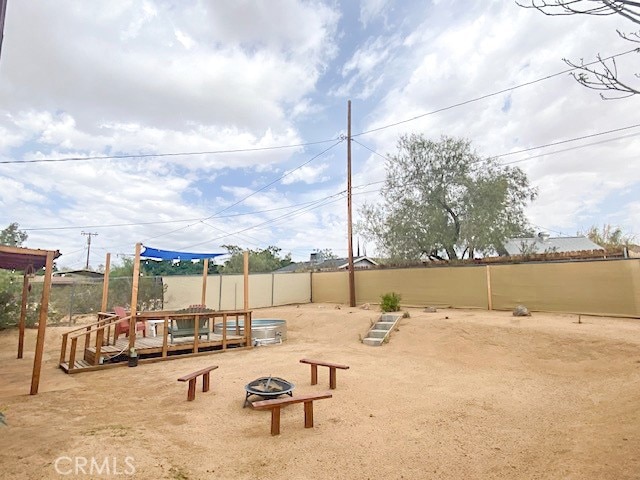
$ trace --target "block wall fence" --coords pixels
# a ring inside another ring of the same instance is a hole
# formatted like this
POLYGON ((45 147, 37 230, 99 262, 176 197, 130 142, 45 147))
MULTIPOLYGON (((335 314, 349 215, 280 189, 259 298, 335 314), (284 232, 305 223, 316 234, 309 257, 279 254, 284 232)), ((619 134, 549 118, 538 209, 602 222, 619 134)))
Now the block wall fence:
MULTIPOLYGON (((361 270, 355 272, 356 300, 358 305, 365 303, 379 303, 381 295, 391 292, 400 293, 403 306, 447 306, 458 308, 509 310, 522 303, 534 311, 630 317, 640 318, 640 259, 620 260, 492 265, 361 270)), ((252 274, 249 278, 249 304, 252 309, 299 303, 348 303, 348 273, 342 272, 327 272, 274 274, 252 274)), ((237 309, 243 306, 243 275, 210 275, 207 281, 207 305, 217 309, 237 309)), ((165 309, 178 309, 200 302, 202 280, 200 276, 187 277, 163 277, 167 289, 165 296, 165 309)))

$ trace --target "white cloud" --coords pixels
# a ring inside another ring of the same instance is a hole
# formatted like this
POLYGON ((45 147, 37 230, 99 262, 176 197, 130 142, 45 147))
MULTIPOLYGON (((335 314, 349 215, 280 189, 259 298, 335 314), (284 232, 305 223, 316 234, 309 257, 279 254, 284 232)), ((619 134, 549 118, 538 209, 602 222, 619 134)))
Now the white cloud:
MULTIPOLYGON (((344 97, 354 98, 354 133, 402 121, 563 70, 562 57, 588 59, 629 49, 617 36, 614 29, 629 27, 615 17, 597 18, 583 16, 551 18, 504 1, 440 2, 364 0, 355 8, 321 0, 269 2, 194 0, 177 4, 165 0, 89 2, 35 0, 9 3, 0 71, 0 159, 62 158, 124 153, 162 153, 264 148, 339 137, 345 123, 344 97)), ((140 224, 113 228, 97 228, 93 265, 105 251, 131 253, 135 241, 147 241, 172 248, 216 249, 223 242, 265 247, 272 243, 304 260, 312 248, 331 248, 340 255, 346 254, 346 219, 344 163, 324 155, 278 182, 277 178, 320 153, 326 146, 124 160, 0 165, 0 226, 17 220, 23 227, 140 224), (167 224, 148 224, 155 221, 175 221, 167 224)), ((398 134, 417 131, 433 138, 445 134, 469 137, 481 154, 495 155, 636 123, 640 98, 608 103, 564 75, 355 138, 383 155, 394 151, 398 134)), ((640 229, 633 203, 640 181, 633 159, 640 146, 636 136, 519 162, 541 194, 529 212, 533 223, 571 233, 589 224, 613 220, 638 233, 640 229)), ((369 185, 354 190, 354 214, 365 199, 376 200, 385 172, 384 159, 353 142, 353 185, 369 185)), ((29 245, 45 248, 60 248, 82 263, 84 238, 75 230, 30 230, 29 245)), ((618 64, 628 72, 639 72, 638 55, 630 55, 618 64)), ((508 162, 575 144, 503 158, 508 162)))
POLYGON ((281 181, 285 186, 296 182, 302 182, 306 184, 312 184, 326 182, 330 178, 323 174, 329 168, 329 164, 320 164, 318 165, 308 165, 291 172, 287 172, 287 176, 281 181))

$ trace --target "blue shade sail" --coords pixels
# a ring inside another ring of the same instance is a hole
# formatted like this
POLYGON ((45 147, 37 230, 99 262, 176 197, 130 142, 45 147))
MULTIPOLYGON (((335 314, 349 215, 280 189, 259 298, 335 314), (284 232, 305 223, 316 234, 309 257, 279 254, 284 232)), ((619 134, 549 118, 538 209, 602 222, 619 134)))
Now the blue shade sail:
POLYGON ((144 246, 140 256, 148 259, 161 260, 185 260, 208 259, 216 257, 221 255, 225 255, 227 253, 196 253, 162 250, 144 246))

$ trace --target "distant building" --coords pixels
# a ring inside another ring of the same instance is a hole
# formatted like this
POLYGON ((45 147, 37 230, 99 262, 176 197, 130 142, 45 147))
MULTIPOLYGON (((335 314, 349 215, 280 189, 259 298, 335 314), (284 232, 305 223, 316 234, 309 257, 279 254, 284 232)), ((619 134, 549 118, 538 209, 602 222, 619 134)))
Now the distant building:
POLYGON ((511 238, 504 243, 504 251, 500 252, 501 255, 517 256, 522 255, 559 254, 576 254, 582 252, 590 252, 604 256, 605 249, 584 236, 568 237, 551 237, 547 234, 541 232, 535 237, 511 238))
MULTIPOLYGON (((322 256, 321 252, 315 252, 310 254, 310 261, 293 263, 287 266, 277 270, 273 273, 287 273, 307 271, 329 271, 344 270, 348 269, 348 258, 329 259, 325 260, 322 256)), ((354 258, 354 269, 365 269, 374 267, 379 265, 374 260, 366 256, 354 258)))
MULTIPOLYGON (((89 282, 101 280, 105 277, 103 273, 97 272, 90 270, 82 269, 80 270, 69 270, 53 272, 52 277, 52 285, 69 285, 74 283, 78 283, 89 280, 89 282)), ((37 276, 32 280, 37 283, 43 281, 43 276, 37 276)))

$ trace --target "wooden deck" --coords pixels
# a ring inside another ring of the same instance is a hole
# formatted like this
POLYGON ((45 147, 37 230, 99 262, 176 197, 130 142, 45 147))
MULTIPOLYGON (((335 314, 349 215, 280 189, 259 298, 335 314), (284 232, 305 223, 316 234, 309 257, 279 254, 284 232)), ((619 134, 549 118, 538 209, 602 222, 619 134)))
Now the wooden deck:
MULTIPOLYGON (((176 339, 171 343, 167 343, 166 348, 167 352, 177 352, 196 353, 208 349, 222 348, 223 342, 222 336, 217 334, 210 334, 210 339, 203 338, 199 339, 197 350, 195 348, 194 337, 185 337, 176 339)), ((163 337, 143 337, 137 336, 135 342, 135 348, 140 359, 156 354, 162 354, 163 350, 163 337)), ((114 357, 122 353, 126 353, 129 347, 129 340, 126 336, 117 340, 115 345, 107 345, 101 347, 101 355, 106 360, 114 357)), ((227 335, 226 342, 228 346, 235 346, 244 344, 245 340, 244 336, 227 335)), ((95 346, 90 346, 85 351, 84 360, 92 364, 94 360, 96 350, 95 346)))
MULTIPOLYGON (((63 341, 59 366, 67 373, 78 373, 128 365, 130 344, 130 338, 123 336, 117 339, 111 334, 113 323, 130 318, 120 319, 102 313, 98 321, 94 324, 63 334, 63 341), (68 356, 67 351, 68 343, 71 343, 68 356), (78 344, 84 340, 84 347, 78 344)), ((196 337, 192 336, 173 338, 163 329, 158 336, 143 336, 139 331, 133 343, 139 362, 145 363, 155 361, 174 359, 189 356, 210 354, 233 349, 251 348, 251 335, 245 333, 241 335, 209 333, 209 339, 205 336, 196 337)), ((228 316, 244 316, 250 323, 251 311, 245 312, 206 312, 213 320, 220 316, 225 324, 228 316)), ((169 315, 182 318, 185 314, 169 312, 157 312, 154 318, 166 316, 165 325, 169 322, 169 315)), ((145 320, 145 316, 141 315, 136 320, 145 320)), ((197 318, 206 314, 197 314, 197 318)))

